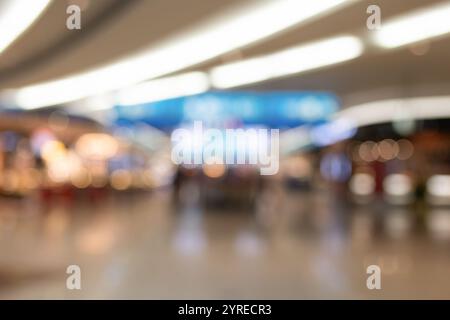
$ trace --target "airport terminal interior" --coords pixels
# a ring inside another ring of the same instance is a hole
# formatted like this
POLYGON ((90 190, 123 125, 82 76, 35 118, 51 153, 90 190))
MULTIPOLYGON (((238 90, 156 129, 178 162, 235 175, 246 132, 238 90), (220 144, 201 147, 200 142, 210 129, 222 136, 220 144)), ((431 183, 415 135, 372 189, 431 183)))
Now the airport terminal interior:
POLYGON ((0 299, 450 299, 450 1, 429 0, 0 0, 0 299), (380 277, 371 283, 373 266, 380 277), (71 283, 76 272, 80 277, 71 283))

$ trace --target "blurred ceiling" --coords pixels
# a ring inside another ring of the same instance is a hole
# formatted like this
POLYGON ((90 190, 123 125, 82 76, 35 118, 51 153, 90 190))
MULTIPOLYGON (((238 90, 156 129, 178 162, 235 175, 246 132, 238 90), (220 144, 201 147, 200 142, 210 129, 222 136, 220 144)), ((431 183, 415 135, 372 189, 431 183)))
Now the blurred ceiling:
POLYGON ((235 4, 244 1, 230 0, 225 1, 217 0, 191 0, 187 1, 167 0, 55 0, 36 24, 5 52, 0 57, 0 88, 16 87, 61 77, 70 74, 90 69, 96 66, 105 64, 143 49, 181 31, 185 28, 212 15, 219 13, 235 4), (82 10, 82 30, 67 30, 66 25, 66 11, 67 5, 73 3, 79 3, 82 10))
MULTIPOLYGON (((253 1, 235 0, 92 0, 55 0, 37 22, 19 39, 0 56, 0 89, 19 87, 69 75, 111 62, 148 47, 201 22, 253 1), (79 4, 82 9, 82 30, 67 30, 65 8, 72 3, 79 4)), ((346 63, 248 86, 242 88, 256 90, 327 90, 336 92, 342 96, 345 104, 359 103, 374 97, 413 96, 419 94, 431 94, 448 93, 450 88, 450 73, 448 67, 448 58, 450 54, 450 38, 443 38, 422 44, 425 54, 417 55, 417 48, 409 47, 386 51, 368 45, 369 50, 362 57, 346 63)), ((363 0, 329 14, 289 29, 267 39, 193 67, 192 70, 208 70, 213 66, 227 62, 272 52, 287 47, 344 33, 350 33, 366 39, 371 33, 366 27, 366 10, 369 5, 376 4, 382 8, 382 20, 419 8, 446 1, 438 0, 363 0)))

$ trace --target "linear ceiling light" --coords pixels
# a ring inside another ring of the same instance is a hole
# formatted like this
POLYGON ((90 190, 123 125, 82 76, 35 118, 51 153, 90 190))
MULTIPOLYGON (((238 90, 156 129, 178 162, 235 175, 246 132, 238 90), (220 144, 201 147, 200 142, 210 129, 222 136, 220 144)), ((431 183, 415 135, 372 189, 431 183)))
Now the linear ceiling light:
POLYGON ((231 14, 226 14, 195 29, 164 42, 137 55, 116 62, 103 67, 57 80, 24 87, 12 92, 12 102, 23 108, 30 109, 60 104, 111 90, 116 90, 143 81, 162 76, 200 63, 216 57, 233 50, 264 39, 300 23, 339 8, 346 4, 350 4, 358 0, 258 0, 252 2, 244 8, 240 8, 231 14))
POLYGON ((358 38, 351 36, 340 36, 288 49, 271 54, 241 61, 216 67, 211 70, 211 81, 214 86, 218 88, 229 88, 258 82, 291 74, 295 74, 306 71, 342 62, 353 59, 361 55, 363 51, 363 46, 361 42, 358 38))
POLYGON ((0 5, 0 53, 4 51, 8 47, 26 31, 41 14, 52 0, 10 0, 8 1, 3 1, 0 5))
POLYGON ((134 86, 130 88, 121 90, 117 95, 116 103, 120 105, 133 105, 152 102, 184 96, 199 94, 207 91, 210 88, 208 75, 202 72, 192 72, 170 77, 148 81, 134 86))
POLYGON ((344 119, 354 124, 354 126, 358 127, 404 120, 418 120, 450 118, 450 96, 436 96, 434 97, 427 97, 403 99, 384 100, 367 103, 351 107, 344 109, 336 114, 336 119, 344 119))
POLYGON ((387 48, 394 48, 402 46, 435 37, 441 36, 450 32, 450 4, 448 1, 443 5, 434 6, 430 8, 418 10, 406 15, 384 22, 381 30, 377 31, 374 36, 374 42, 378 45, 387 48))

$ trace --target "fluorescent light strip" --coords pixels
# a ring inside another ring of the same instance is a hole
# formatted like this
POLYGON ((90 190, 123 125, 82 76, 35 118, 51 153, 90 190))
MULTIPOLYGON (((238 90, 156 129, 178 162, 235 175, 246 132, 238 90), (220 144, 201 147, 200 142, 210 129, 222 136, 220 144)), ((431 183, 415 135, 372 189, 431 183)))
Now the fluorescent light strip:
POLYGON ((395 18, 382 24, 382 29, 376 32, 374 36, 374 41, 376 44, 385 48, 394 48, 450 33, 450 3, 447 2, 443 5, 434 6, 431 8, 419 10, 404 16, 397 18, 395 18))
POLYGON ((336 119, 344 119, 351 122, 357 127, 365 126, 383 123, 387 123, 398 120, 418 120, 450 118, 450 96, 440 96, 438 97, 429 97, 405 99, 398 99, 377 101, 347 108, 341 111, 336 114, 336 119))
POLYGON ((196 29, 169 40, 140 54, 94 70, 53 81, 33 85, 19 89, 10 96, 15 104, 26 109, 31 109, 65 103, 89 96, 115 90, 143 81, 169 74, 214 58, 230 51, 264 39, 300 23, 339 8, 346 4, 353 3, 358 0, 256 0, 232 14, 225 15, 196 29))
MULTIPOLYGON (((445 119, 450 119, 450 96, 438 96, 434 97, 427 97, 404 99, 397 99, 376 101, 346 108, 336 114, 330 123, 324 125, 326 126, 330 125, 343 128, 342 133, 346 132, 351 133, 353 128, 385 123, 389 123, 393 121, 410 120, 445 119)), ((309 146, 314 142, 311 138, 310 130, 307 126, 295 127, 284 132, 280 141, 280 146, 283 153, 289 153, 309 146)), ((339 139, 338 134, 335 139, 339 139)), ((319 131, 318 133, 324 135, 319 131)))
POLYGON ((26 31, 48 6, 51 0, 11 0, 7 1, 3 1, 0 5, 0 53, 5 50, 26 31))
POLYGON ((202 72, 192 72, 150 81, 136 85, 130 88, 121 90, 117 95, 116 100, 117 104, 122 105, 133 105, 174 98, 183 96, 187 96, 206 92, 210 87, 208 75, 202 72))
POLYGON ((213 86, 219 88, 229 88, 263 81, 291 74, 295 74, 306 71, 350 60, 355 58, 361 55, 363 51, 363 45, 358 38, 351 36, 341 36, 313 43, 300 46, 281 51, 276 53, 220 66, 212 69, 210 73, 213 86))

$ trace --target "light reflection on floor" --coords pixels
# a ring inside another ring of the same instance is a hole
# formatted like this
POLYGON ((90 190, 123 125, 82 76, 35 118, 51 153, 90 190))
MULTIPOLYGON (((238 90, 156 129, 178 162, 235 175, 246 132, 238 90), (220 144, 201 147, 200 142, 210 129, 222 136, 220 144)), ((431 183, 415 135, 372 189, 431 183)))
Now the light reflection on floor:
POLYGON ((35 200, 0 199, 0 299, 55 298, 126 298, 210 298, 283 298, 292 299, 317 298, 450 298, 450 208, 392 207, 380 204, 352 206, 330 198, 330 192, 305 193, 282 190, 274 194, 262 195, 254 209, 203 209, 199 206, 195 189, 191 189, 187 197, 177 206, 170 191, 141 194, 113 195, 93 204, 81 200, 70 204, 61 200, 47 206, 35 200), (80 265, 82 272, 82 291, 68 291, 65 286, 65 268, 71 264, 80 265), (371 291, 366 288, 366 266, 377 263, 382 268, 382 291, 371 291))

